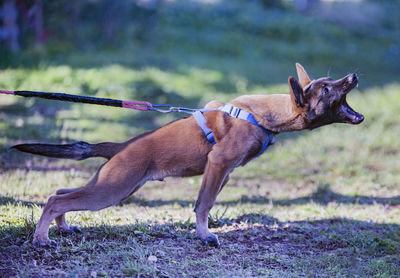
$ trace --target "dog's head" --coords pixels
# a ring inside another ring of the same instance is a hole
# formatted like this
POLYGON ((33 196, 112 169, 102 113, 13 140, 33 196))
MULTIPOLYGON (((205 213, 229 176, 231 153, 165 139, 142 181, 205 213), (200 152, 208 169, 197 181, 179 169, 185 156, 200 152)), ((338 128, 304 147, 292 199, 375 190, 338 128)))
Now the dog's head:
POLYGON ((365 119, 363 115, 353 110, 348 104, 346 100, 346 96, 352 89, 358 85, 358 76, 354 73, 348 75, 338 80, 333 80, 327 77, 321 78, 315 80, 311 79, 305 70, 300 64, 296 64, 299 81, 292 77, 288 79, 293 105, 298 112, 302 114, 309 129, 332 123, 342 123, 359 124, 365 119))

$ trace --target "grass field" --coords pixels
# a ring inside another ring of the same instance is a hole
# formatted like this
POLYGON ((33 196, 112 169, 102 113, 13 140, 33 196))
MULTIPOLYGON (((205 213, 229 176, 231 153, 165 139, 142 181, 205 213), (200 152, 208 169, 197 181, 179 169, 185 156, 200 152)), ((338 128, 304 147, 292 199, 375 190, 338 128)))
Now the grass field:
POLYGON ((5 96, 0 97, 0 276, 37 277, 265 277, 400 277, 400 85, 397 78, 400 71, 394 52, 388 52, 398 31, 388 28, 378 38, 364 30, 340 29, 334 24, 296 14, 274 10, 261 12, 253 4, 246 6, 238 16, 233 16, 237 6, 218 7, 222 20, 204 23, 211 9, 190 4, 180 16, 174 5, 163 12, 158 39, 150 49, 145 45, 127 46, 117 51, 73 52, 59 56, 51 54, 51 48, 29 50, 9 62, 0 73, 0 88, 53 91, 131 100, 146 100, 156 103, 168 103, 179 106, 200 107, 212 99, 227 101, 241 94, 288 93, 287 76, 295 74, 294 62, 301 62, 314 78, 328 73, 338 79, 353 70, 360 74, 360 87, 349 94, 349 104, 366 117, 360 126, 335 124, 315 130, 279 135, 276 144, 260 157, 232 173, 230 181, 218 197, 209 217, 211 230, 219 236, 221 248, 204 247, 195 235, 195 216, 193 210, 202 177, 181 179, 169 178, 162 182, 150 182, 120 205, 95 212, 73 212, 67 214, 67 221, 82 228, 82 234, 60 235, 52 225, 49 236, 60 244, 57 248, 35 248, 31 243, 36 223, 49 196, 60 188, 71 188, 84 185, 104 159, 94 159, 78 162, 43 158, 8 150, 14 144, 25 142, 122 141, 167 123, 183 115, 160 115, 153 112, 141 112, 105 107, 5 96), (284 32, 274 38, 276 17, 284 26, 284 32), (313 25, 318 26, 297 36, 297 32, 313 25), (257 19, 267 17, 261 26, 257 19))
MULTIPOLYGON (((148 183, 136 194, 120 205, 97 212, 68 213, 68 221, 81 227, 83 232, 75 235, 60 235, 52 227, 50 236, 60 242, 57 249, 35 249, 30 242, 44 203, 56 189, 83 185, 102 161, 95 159, 79 162, 44 159, 7 150, 13 143, 31 141, 69 141, 73 138, 93 141, 122 140, 139 133, 147 128, 171 120, 151 114, 75 104, 71 105, 53 102, 55 108, 45 101, 29 100, 6 96, 1 97, 1 125, 2 155, 0 214, 1 275, 36 276, 167 276, 258 276, 295 277, 299 276, 340 277, 352 276, 367 277, 395 277, 400 275, 400 185, 399 134, 400 85, 388 85, 383 87, 351 92, 348 102, 367 117, 361 126, 334 125, 309 132, 294 133, 280 136, 277 143, 265 154, 245 167, 235 171, 229 184, 220 195, 210 215, 211 230, 219 235, 222 246, 218 249, 205 247, 195 238, 193 208, 200 182, 200 177, 148 183), (150 255, 157 257, 157 262, 149 260, 150 255)), ((89 78, 93 69, 85 70, 78 76, 66 67, 57 67, 39 71, 25 71, 11 70, 2 73, 2 81, 23 75, 34 84, 51 87, 58 74, 65 74, 72 79, 71 84, 79 84, 76 78, 89 78), (54 79, 34 80, 47 73, 54 75, 54 79)), ((121 78, 121 85, 128 69, 117 67, 106 67, 95 72, 101 76, 100 81, 109 84, 107 79, 121 78)), ((193 78, 172 75, 149 68, 144 74, 150 76, 155 72, 158 78, 182 79, 193 78)), ((283 86, 262 88, 267 92, 287 90, 283 86)), ((200 79, 198 89, 208 84, 200 79)), ((106 90, 99 95, 108 95, 106 90)))

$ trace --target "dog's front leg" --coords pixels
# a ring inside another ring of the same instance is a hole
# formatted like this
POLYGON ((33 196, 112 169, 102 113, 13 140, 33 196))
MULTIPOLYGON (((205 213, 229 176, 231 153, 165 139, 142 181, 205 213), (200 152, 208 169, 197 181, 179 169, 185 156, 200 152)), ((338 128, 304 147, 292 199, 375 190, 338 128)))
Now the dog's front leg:
POLYGON ((209 212, 213 206, 217 196, 219 192, 223 182, 229 171, 218 165, 208 161, 206 168, 202 184, 196 204, 195 208, 196 216, 196 233, 197 235, 203 243, 218 247, 219 245, 218 237, 210 232, 208 229, 208 216, 209 212))
POLYGON ((219 192, 229 179, 228 176, 232 169, 232 166, 228 164, 220 162, 221 157, 213 151, 209 155, 202 184, 196 204, 195 208, 196 216, 196 234, 204 244, 218 247, 219 245, 218 237, 210 232, 208 229, 208 214, 214 203, 219 192))

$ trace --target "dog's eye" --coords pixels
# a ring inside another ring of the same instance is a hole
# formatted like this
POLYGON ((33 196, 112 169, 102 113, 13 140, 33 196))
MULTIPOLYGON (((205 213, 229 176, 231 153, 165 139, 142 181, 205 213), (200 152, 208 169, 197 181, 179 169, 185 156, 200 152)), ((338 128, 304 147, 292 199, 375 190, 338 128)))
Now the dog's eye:
POLYGON ((324 95, 324 94, 328 93, 328 88, 324 87, 326 88, 323 88, 322 94, 324 95))

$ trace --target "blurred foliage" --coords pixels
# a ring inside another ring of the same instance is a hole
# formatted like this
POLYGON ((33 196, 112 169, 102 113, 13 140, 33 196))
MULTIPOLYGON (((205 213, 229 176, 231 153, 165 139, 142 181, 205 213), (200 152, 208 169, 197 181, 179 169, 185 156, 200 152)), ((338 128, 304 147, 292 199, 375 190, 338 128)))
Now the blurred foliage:
POLYGON ((283 82, 282 77, 288 74, 288 65, 298 61, 310 65, 315 72, 324 74, 331 68, 341 71, 356 71, 367 75, 369 84, 382 83, 396 79, 400 71, 399 63, 400 49, 399 13, 400 3, 393 1, 365 1, 354 3, 325 3, 306 12, 300 12, 294 9, 292 2, 254 0, 250 1, 237 0, 208 2, 196 1, 73 1, 60 0, 43 2, 44 29, 49 38, 41 45, 35 43, 34 35, 30 29, 23 30, 21 39, 24 50, 20 53, 12 54, 2 47, 0 58, 0 67, 34 67, 52 64, 68 64, 74 67, 87 67, 117 63, 133 67, 155 66, 162 69, 178 70, 180 66, 188 64, 243 76, 256 83, 268 83, 283 82))

